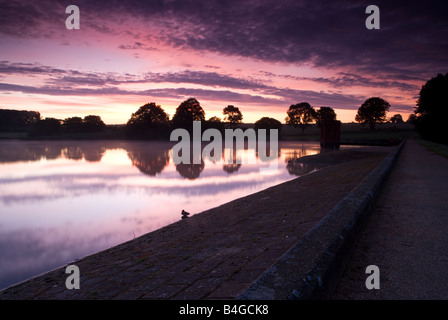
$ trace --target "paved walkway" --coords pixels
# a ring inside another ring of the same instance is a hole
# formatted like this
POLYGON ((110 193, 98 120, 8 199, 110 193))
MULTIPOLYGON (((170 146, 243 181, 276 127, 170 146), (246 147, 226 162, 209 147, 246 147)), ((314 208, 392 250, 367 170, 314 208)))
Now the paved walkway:
POLYGON ((334 299, 444 299, 448 299, 448 159, 442 157, 429 151, 413 139, 408 139, 388 179, 376 206, 373 211, 369 224, 361 237, 349 264, 333 296, 334 299), (380 289, 367 290, 365 283, 368 276, 365 272, 368 265, 377 265, 380 271, 380 289))
POLYGON ((0 299, 196 299, 233 299, 249 287, 251 283, 273 264, 362 180, 384 157, 390 150, 374 148, 368 152, 361 148, 333 153, 326 153, 315 157, 304 159, 302 163, 290 162, 291 172, 302 174, 312 170, 317 163, 331 166, 254 194, 206 211, 110 249, 74 262, 81 272, 80 290, 68 290, 65 285, 67 275, 64 267, 0 292, 0 299))

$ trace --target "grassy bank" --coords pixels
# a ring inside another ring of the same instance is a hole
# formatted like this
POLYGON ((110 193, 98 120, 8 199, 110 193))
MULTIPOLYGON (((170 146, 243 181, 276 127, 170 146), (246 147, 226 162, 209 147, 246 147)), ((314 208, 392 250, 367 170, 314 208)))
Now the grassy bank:
POLYGON ((1 132, 0 130, 0 139, 4 139, 2 140, 9 139, 26 139, 27 137, 27 132, 1 132))
MULTIPOLYGON (((392 145, 397 144, 406 138, 410 137, 414 132, 414 126, 407 124, 392 124, 388 123, 378 124, 376 130, 371 130, 356 123, 342 123, 341 128, 341 144, 348 145, 392 145)), ((315 125, 310 125, 302 135, 300 129, 284 126, 282 130, 282 140, 289 140, 312 141, 320 141, 320 129, 315 125)))
POLYGON ((421 139, 418 139, 418 142, 429 150, 444 157, 448 159, 448 145, 438 143, 425 140, 421 139))
POLYGON ((390 145, 399 144, 402 140, 410 137, 414 132, 413 130, 399 131, 375 131, 353 132, 341 132, 341 144, 350 145, 390 145))

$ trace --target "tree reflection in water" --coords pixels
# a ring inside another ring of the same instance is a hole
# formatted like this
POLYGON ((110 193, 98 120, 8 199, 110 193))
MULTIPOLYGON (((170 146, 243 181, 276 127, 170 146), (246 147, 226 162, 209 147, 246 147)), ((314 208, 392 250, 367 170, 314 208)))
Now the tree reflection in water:
POLYGON ((200 164, 192 164, 194 163, 186 164, 183 163, 176 165, 176 171, 183 177, 190 180, 193 180, 199 177, 205 166, 205 164, 202 160, 200 164))
POLYGON ((222 160, 224 161, 223 168, 223 172, 224 170, 227 174, 231 174, 236 172, 240 169, 241 165, 241 163, 236 163, 242 161, 237 161, 237 150, 235 145, 231 153, 232 157, 232 161, 226 159, 226 155, 230 155, 223 150, 222 155, 222 160))
POLYGON ((242 164, 231 163, 233 164, 224 164, 223 166, 223 170, 229 174, 231 174, 238 171, 240 169, 241 165, 242 164))
POLYGON ((34 161, 38 161, 42 159, 49 160, 55 160, 59 158, 64 158, 77 161, 84 159, 88 162, 99 162, 107 149, 106 145, 99 147, 97 142, 72 142, 62 141, 42 142, 23 142, 11 144, 9 148, 3 148, 0 153, 0 162, 34 161))
POLYGON ((155 176, 163 171, 163 170, 169 163, 170 157, 169 152, 169 148, 164 149, 152 150, 146 150, 141 146, 133 146, 127 145, 126 147, 128 154, 128 156, 132 163, 132 165, 136 167, 143 173, 150 176, 155 176))
POLYGON ((286 168, 289 174, 299 176, 305 175, 322 167, 315 164, 302 162, 300 158, 307 156, 308 154, 307 148, 303 144, 300 149, 294 149, 294 152, 289 153, 285 156, 286 168))
MULTIPOLYGON (((125 142, 112 141, 101 143, 89 141, 52 141, 51 143, 38 141, 11 143, 5 142, 5 147, 0 150, 0 163, 4 163, 20 161, 38 161, 42 159, 53 160, 60 158, 64 158, 77 161, 84 160, 88 162, 100 162, 107 150, 118 149, 124 149, 132 163, 139 171, 149 176, 155 176, 163 171, 170 164, 170 151, 173 144, 153 142, 149 143, 125 142)), ((299 176, 310 172, 320 167, 307 162, 302 162, 299 158, 316 153, 315 146, 308 150, 307 145, 294 145, 282 150, 279 146, 277 155, 279 159, 282 154, 289 174, 299 176)), ((194 164, 192 158, 189 164, 179 164, 175 166, 177 171, 183 178, 191 180, 198 179, 205 167, 204 159, 200 164, 194 164)), ((230 161, 224 158, 226 154, 223 149, 220 157, 223 161, 222 170, 228 174, 234 174, 239 171, 243 164, 236 160, 243 155, 234 149, 230 161)), ((258 160, 263 162, 263 158, 259 157, 261 150, 248 149, 246 145, 244 152, 253 152, 258 160)), ((266 145, 266 156, 270 157, 271 149, 266 145)))
POLYGON ((313 164, 299 162, 301 161, 297 159, 294 160, 291 160, 287 162, 286 168, 289 173, 289 174, 293 175, 300 176, 307 174, 319 168, 321 166, 317 166, 313 164))

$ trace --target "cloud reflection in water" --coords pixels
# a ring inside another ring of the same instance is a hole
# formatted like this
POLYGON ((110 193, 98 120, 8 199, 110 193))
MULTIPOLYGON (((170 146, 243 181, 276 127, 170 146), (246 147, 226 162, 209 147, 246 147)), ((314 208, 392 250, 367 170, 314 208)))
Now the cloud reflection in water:
MULTIPOLYGON (((258 160, 256 164, 238 164, 224 160, 214 163, 208 160, 196 165, 174 165, 170 155, 172 143, 156 142, 122 142, 66 141, 24 142, 2 141, 0 151, 0 254, 2 258, 0 264, 0 289, 27 278, 70 262, 75 259, 110 247, 179 220, 181 210, 185 209, 193 214, 291 179, 308 172, 311 167, 306 170, 291 170, 289 160, 298 155, 302 156, 318 153, 320 148, 317 143, 280 143, 278 169, 260 175, 260 167, 267 165, 258 160)), ((257 160, 255 150, 244 150, 251 157, 257 160)))

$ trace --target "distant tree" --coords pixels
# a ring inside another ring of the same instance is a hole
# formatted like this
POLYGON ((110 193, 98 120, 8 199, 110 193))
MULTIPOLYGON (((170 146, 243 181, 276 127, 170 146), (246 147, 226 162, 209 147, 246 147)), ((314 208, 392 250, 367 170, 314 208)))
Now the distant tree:
POLYGON ((400 114, 397 114, 393 115, 390 119, 391 123, 395 124, 404 123, 402 116, 400 114))
POLYGON ((33 125, 30 129, 28 133, 28 135, 32 137, 45 136, 50 136, 60 134, 61 130, 61 121, 57 119, 53 118, 47 118, 40 120, 33 125))
POLYGON ((364 102, 360 107, 355 118, 356 121, 361 123, 364 125, 369 124, 370 129, 374 130, 376 123, 381 123, 386 121, 386 112, 390 109, 390 104, 382 98, 376 97, 371 97, 364 102))
POLYGON ((105 124, 102 120, 100 116, 94 115, 89 115, 84 117, 83 121, 84 131, 87 132, 98 132, 102 131, 105 127, 105 124))
POLYGON ((220 118, 216 116, 213 116, 207 120, 210 122, 215 123, 217 122, 218 123, 222 122, 221 118, 220 118))
POLYGON ((312 108, 308 102, 302 102, 297 104, 290 106, 287 112, 287 116, 285 120, 288 125, 301 128, 303 134, 306 127, 316 119, 316 113, 313 107, 312 108))
POLYGON ((329 107, 320 107, 319 110, 316 111, 316 120, 315 118, 318 127, 320 127, 320 123, 325 120, 336 120, 336 114, 333 108, 329 107))
POLYGON ((406 123, 415 124, 417 120, 417 115, 415 114, 410 114, 408 117, 407 121, 406 122, 406 123))
POLYGON ((128 120, 128 124, 143 123, 150 126, 155 123, 165 123, 169 121, 169 117, 160 105, 156 105, 156 103, 152 102, 144 105, 139 108, 136 112, 132 114, 131 118, 128 120))
POLYGON ((241 112, 238 107, 236 107, 232 105, 229 105, 223 109, 223 113, 225 116, 224 120, 228 122, 234 126, 235 125, 242 122, 243 117, 241 112))
POLYGON ((263 117, 261 118, 255 122, 254 126, 255 130, 262 129, 266 129, 267 131, 267 135, 269 135, 270 129, 277 129, 279 134, 281 133, 282 126, 281 122, 273 118, 267 117, 263 117))
POLYGON ((204 125, 204 129, 213 128, 223 132, 225 128, 224 124, 219 117, 215 116, 209 118, 204 125))
POLYGON ((170 126, 168 116, 161 106, 153 102, 151 102, 140 107, 136 112, 132 114, 126 125, 126 132, 129 138, 135 138, 144 139, 155 138, 164 138, 169 136, 170 126))
POLYGON ((175 128, 184 128, 188 130, 192 130, 193 121, 205 121, 205 113, 199 102, 194 98, 190 98, 182 102, 178 107, 172 119, 172 123, 175 128))
POLYGON ((70 117, 63 120, 62 127, 63 131, 69 133, 77 133, 82 132, 84 128, 84 124, 82 118, 80 117, 70 117))
POLYGON ((416 126, 416 130, 421 134, 423 138, 441 142, 448 142, 448 135, 446 132, 446 123, 448 119, 448 74, 439 74, 426 82, 421 88, 417 102, 417 106, 414 112, 417 116, 416 126))
POLYGON ((0 131, 27 131, 34 124, 39 121, 41 117, 39 112, 33 111, 12 110, 8 109, 0 109, 0 131))

